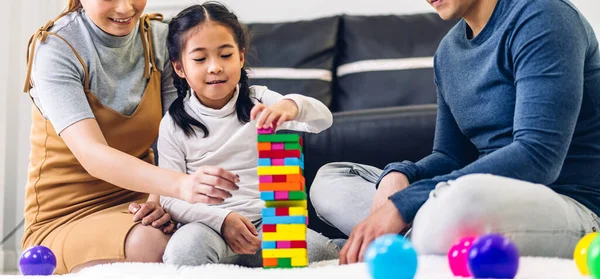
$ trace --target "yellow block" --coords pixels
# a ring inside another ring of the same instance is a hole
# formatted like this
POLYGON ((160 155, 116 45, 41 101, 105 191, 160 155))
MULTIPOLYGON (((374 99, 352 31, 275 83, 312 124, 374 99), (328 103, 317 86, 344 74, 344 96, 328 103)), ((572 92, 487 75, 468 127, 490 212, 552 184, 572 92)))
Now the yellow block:
POLYGON ((284 232, 266 233, 268 232, 263 233, 263 241, 287 241, 302 240, 306 240, 307 232, 305 231, 301 232, 284 232))
POLYGON ((306 209, 307 207, 307 200, 282 200, 280 201, 267 201, 265 202, 265 206, 270 208, 273 207, 291 207, 289 208, 296 207, 300 207, 306 209))
POLYGON ((260 175, 278 175, 297 174, 302 174, 300 166, 259 166, 257 171, 259 176, 260 175))
POLYGON ((291 259, 291 263, 292 267, 301 267, 308 266, 308 257, 292 257, 291 259))
POLYGON ((262 250, 262 254, 263 258, 292 258, 292 262, 294 258, 301 258, 308 257, 307 249, 303 248, 293 248, 291 249, 266 249, 262 250))
POLYGON ((303 207, 290 207, 289 210, 289 216, 308 216, 308 211, 303 207))
POLYGON ((276 232, 279 233, 306 233, 308 227, 304 224, 277 224, 276 227, 276 232))

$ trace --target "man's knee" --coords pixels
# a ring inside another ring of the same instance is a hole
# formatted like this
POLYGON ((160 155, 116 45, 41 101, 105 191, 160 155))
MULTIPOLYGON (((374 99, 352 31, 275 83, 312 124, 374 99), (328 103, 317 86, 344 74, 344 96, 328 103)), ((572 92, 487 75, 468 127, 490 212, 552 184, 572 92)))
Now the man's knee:
POLYGON ((162 262, 162 256, 169 240, 169 236, 164 234, 161 230, 149 226, 145 226, 138 224, 132 228, 127 237, 125 245, 126 260, 136 262, 162 262))
POLYGON ((309 262, 315 262, 327 260, 337 259, 339 255, 339 249, 333 241, 319 233, 310 229, 307 232, 307 246, 308 252, 309 262))
POLYGON ((200 223, 190 223, 181 227, 171 238, 164 252, 163 259, 165 263, 177 265, 200 265, 212 263, 218 263, 221 259, 220 250, 217 246, 227 246, 219 234, 209 227, 200 223))

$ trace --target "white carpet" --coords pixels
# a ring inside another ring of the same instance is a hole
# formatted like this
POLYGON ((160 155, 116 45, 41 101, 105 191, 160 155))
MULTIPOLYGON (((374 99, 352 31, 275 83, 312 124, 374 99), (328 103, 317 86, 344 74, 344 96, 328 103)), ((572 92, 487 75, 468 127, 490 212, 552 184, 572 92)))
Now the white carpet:
MULTIPOLYGON (((80 273, 53 277, 70 278, 124 278, 131 279, 166 278, 223 279, 227 278, 238 279, 301 279, 334 278, 370 279, 369 275, 364 264, 357 264, 342 266, 338 266, 336 260, 312 264, 310 268, 286 269, 276 269, 264 270, 260 268, 254 269, 228 265, 210 265, 195 267, 185 267, 179 268, 162 264, 123 263, 97 266, 82 270, 80 273)), ((573 261, 562 259, 536 258, 525 258, 521 258, 519 271, 516 278, 521 279, 545 279, 552 278, 569 279, 590 278, 580 275, 573 261)), ((445 257, 421 256, 419 260, 418 274, 414 279, 436 279, 453 278, 445 257)), ((7 276, 7 278, 30 278, 22 276, 7 276)))

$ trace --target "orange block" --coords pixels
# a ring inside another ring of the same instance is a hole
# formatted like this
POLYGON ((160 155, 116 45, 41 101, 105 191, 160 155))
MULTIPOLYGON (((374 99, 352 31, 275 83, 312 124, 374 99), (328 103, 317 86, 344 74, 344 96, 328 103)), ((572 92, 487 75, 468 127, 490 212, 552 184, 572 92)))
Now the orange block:
POLYGON ((258 145, 258 150, 260 151, 264 151, 271 150, 271 143, 269 142, 259 142, 258 145))
POLYGON ((263 266, 266 267, 277 267, 278 265, 278 259, 276 258, 263 258, 263 266))
POLYGON ((298 182, 287 182, 283 183, 259 183, 259 191, 302 191, 304 190, 304 186, 302 183, 298 182))
POLYGON ((291 175, 286 175, 286 182, 299 182, 303 184, 301 185, 305 185, 305 179, 303 175, 299 174, 295 174, 291 175))

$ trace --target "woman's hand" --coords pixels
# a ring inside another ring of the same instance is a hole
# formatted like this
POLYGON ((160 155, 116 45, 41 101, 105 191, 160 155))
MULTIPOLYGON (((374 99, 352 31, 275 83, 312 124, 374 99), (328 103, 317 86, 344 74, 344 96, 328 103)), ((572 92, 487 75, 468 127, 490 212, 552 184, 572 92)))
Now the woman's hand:
POLYGON ((213 166, 202 166, 192 174, 183 176, 177 183, 179 194, 179 198, 190 203, 220 204, 226 199, 232 196, 230 191, 238 190, 240 188, 235 184, 240 181, 238 176, 222 168, 213 166))
POLYGON ((260 103, 256 104, 251 111, 251 120, 256 120, 258 115, 257 128, 271 128, 275 129, 286 121, 293 120, 298 116, 299 110, 297 104, 293 100, 289 99, 282 99, 273 105, 268 107, 260 103))
POLYGON ((224 220, 221 230, 221 234, 226 242, 232 250, 234 252, 238 254, 247 254, 254 255, 260 247, 262 241, 257 237, 258 233, 255 227, 249 219, 235 212, 230 212, 224 220))
POLYGON ((150 225, 155 228, 160 229, 166 234, 169 234, 173 232, 175 228, 175 224, 171 221, 171 217, 169 213, 166 213, 159 203, 153 201, 149 201, 142 204, 135 203, 131 203, 128 208, 130 213, 134 214, 133 221, 136 222, 141 220, 141 224, 145 226, 150 225))

